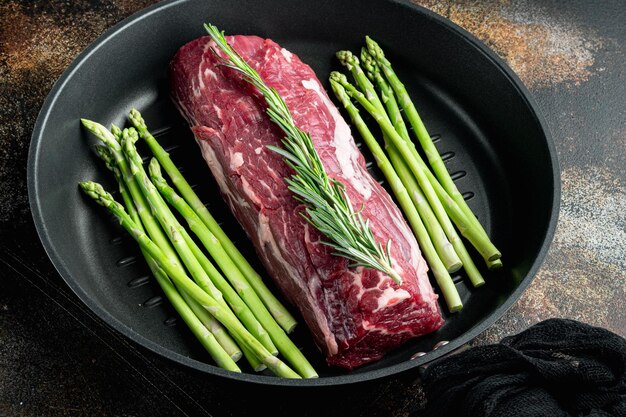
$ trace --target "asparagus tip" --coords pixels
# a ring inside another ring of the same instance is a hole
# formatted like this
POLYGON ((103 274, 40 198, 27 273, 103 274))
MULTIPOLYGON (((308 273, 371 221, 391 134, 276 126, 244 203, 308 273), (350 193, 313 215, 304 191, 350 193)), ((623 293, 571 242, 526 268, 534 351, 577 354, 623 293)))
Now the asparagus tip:
POLYGON ((343 85, 335 80, 331 79, 330 81, 331 87, 337 98, 342 104, 346 108, 350 108, 354 111, 358 113, 358 109, 351 104, 350 97, 345 89, 343 85))
POLYGON ((133 175, 141 170, 142 161, 140 156, 138 155, 135 143, 138 139, 138 135, 136 129, 132 128, 125 128, 122 133, 122 139, 121 146, 124 153, 127 157, 128 162, 130 170, 133 175))
POLYGON ((350 51, 346 50, 344 50, 336 52, 336 56, 339 60, 341 64, 345 66, 350 70, 351 70, 353 66, 355 66, 359 65, 359 61, 357 57, 350 51))
POLYGON ((385 58, 384 53, 382 49, 378 44, 378 43, 368 36, 366 36, 366 44, 369 54, 373 56, 373 57, 377 59, 381 59, 385 58))
POLYGON ((94 146, 94 148, 99 157, 104 160, 107 161, 109 156, 108 148, 105 147, 105 146, 98 144, 94 146))
POLYGON ((160 165, 157 159, 153 157, 152 157, 149 163, 148 169, 150 177, 151 177, 152 181, 156 183, 163 182, 165 181, 162 175, 162 173, 160 165))
POLYGON ((118 210, 122 211, 123 209, 121 205, 114 200, 110 193, 104 190, 101 184, 91 181, 84 181, 79 183, 79 185, 84 192, 93 199, 99 204, 106 207, 112 206, 116 206, 118 210))
POLYGON ((110 149, 107 147, 103 145, 97 145, 94 147, 97 154, 105 163, 105 164, 109 170, 114 170, 115 168, 115 161, 112 153, 110 149))
POLYGON ((133 127, 129 127, 131 128, 125 128, 122 132, 122 136, 124 143, 128 143, 133 144, 138 140, 138 135, 137 130, 133 127))
POLYGON ((99 123, 92 121, 87 119, 81 118, 81 124, 91 133, 107 145, 115 147, 115 144, 112 143, 117 141, 116 140, 113 134, 104 126, 99 123))
MULTIPOLYGON (((331 72, 329 79, 332 87, 334 83, 339 84, 342 86, 348 96, 354 98, 358 96, 363 96, 363 94, 359 91, 351 84, 348 81, 347 76, 343 73, 336 71, 331 72)), ((338 88, 335 86, 335 90, 338 88)))
POLYGON ((133 108, 129 113, 129 118, 134 127, 140 131, 144 131, 147 130, 147 126, 144 119, 141 114, 137 109, 133 108))
POLYGON ((374 74, 379 71, 379 69, 373 57, 369 53, 365 47, 362 47, 360 55, 361 60, 361 64, 367 75, 371 79, 373 78, 374 74))
POLYGON ((117 125, 113 124, 111 124, 111 126, 110 130, 113 135, 118 141, 118 143, 121 139, 122 135, 122 131, 117 125))
POLYGON ((360 52, 360 58, 362 62, 364 61, 368 61, 372 60, 372 58, 367 49, 365 46, 362 46, 360 52))
POLYGON ((339 83, 347 82, 347 77, 343 73, 336 71, 332 71, 330 74, 329 78, 332 83, 333 81, 339 83))
POLYGON ((345 89, 337 80, 332 77, 329 77, 329 81, 331 86, 331 88, 339 97, 346 95, 345 89))
POLYGON ((79 182, 79 184, 83 191, 84 191, 89 195, 95 197, 105 194, 106 192, 102 186, 98 183, 91 181, 83 181, 79 182))
POLYGON ((99 123, 93 121, 88 119, 82 118, 80 120, 82 125, 89 130, 93 132, 94 132, 98 129, 99 125, 99 123))

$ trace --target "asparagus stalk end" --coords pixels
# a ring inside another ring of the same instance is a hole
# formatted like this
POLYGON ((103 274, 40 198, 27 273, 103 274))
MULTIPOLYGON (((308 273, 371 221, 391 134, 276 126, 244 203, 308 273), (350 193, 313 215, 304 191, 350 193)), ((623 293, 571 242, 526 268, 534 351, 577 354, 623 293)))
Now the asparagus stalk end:
POLYGON ((131 115, 131 121, 139 131, 140 136, 150 148, 156 158, 184 199, 196 214, 220 243, 229 256, 244 274, 247 281, 254 289, 283 329, 290 333, 296 325, 296 321, 290 313, 270 291, 260 277, 224 232, 192 189, 171 160, 167 152, 149 132, 141 115, 137 110, 132 110, 131 115))
POLYGON ((503 267, 503 264, 500 258, 495 260, 491 260, 487 261, 487 265, 490 271, 491 270, 495 270, 499 269, 503 267))

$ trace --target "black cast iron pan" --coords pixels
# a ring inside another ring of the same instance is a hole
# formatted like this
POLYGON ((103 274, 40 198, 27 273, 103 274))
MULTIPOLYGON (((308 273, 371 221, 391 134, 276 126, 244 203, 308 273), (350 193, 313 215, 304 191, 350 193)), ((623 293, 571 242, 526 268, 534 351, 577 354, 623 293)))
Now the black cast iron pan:
POLYGON ((28 168, 28 188, 34 220, 47 253, 63 278, 81 300, 107 323, 137 343, 184 366, 221 377, 269 385, 310 386, 349 384, 399 374, 430 362, 462 346, 495 322, 518 298, 531 281, 545 255, 555 229, 559 198, 559 173, 554 148, 544 122, 521 82, 493 52, 460 28, 430 12, 403 1, 358 0, 330 1, 179 0, 163 2, 138 13, 109 30, 77 58, 55 85, 44 104, 33 132, 28 168), (332 69, 339 69, 333 53, 341 49, 359 50, 366 34, 381 42, 412 95, 456 183, 504 255, 505 268, 495 273, 486 272, 487 285, 474 291, 461 273, 454 278, 465 305, 461 313, 446 316, 446 325, 437 332, 408 343, 381 360, 350 372, 327 367, 302 324, 294 336, 320 374, 320 379, 293 381, 248 371, 238 375, 217 368, 161 296, 158 286, 151 280, 136 246, 106 213, 78 192, 78 181, 97 180, 114 190, 114 183, 88 146, 95 142, 79 126, 80 117, 124 126, 127 112, 133 107, 140 108, 159 140, 163 142, 204 201, 249 258, 256 261, 254 252, 225 206, 189 130, 169 100, 166 76, 168 62, 181 45, 203 34, 203 22, 213 22, 230 34, 254 34, 274 39, 309 63, 324 83, 332 69))

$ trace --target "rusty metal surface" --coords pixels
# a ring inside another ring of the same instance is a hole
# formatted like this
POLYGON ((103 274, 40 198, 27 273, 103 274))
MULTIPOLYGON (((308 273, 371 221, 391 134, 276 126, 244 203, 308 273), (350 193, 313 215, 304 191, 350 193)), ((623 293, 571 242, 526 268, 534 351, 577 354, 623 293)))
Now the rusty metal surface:
MULTIPOLYGON (((77 54, 110 26, 153 1, 109 0, 89 1, 2 1, 0 8, 0 220, 0 416, 97 416, 244 415, 254 409, 236 398, 256 398, 250 393, 225 393, 201 376, 171 366, 113 333, 74 298, 49 263, 36 236, 28 208, 25 171, 30 134, 40 106, 54 82, 77 54)), ((490 329, 472 343, 493 343, 547 317, 566 317, 605 327, 626 337, 626 61, 626 14, 621 1, 507 1, 419 0, 415 2, 446 17, 477 36, 504 58, 529 88, 545 114, 556 144, 562 171, 562 204, 556 236, 542 269, 516 305, 490 329)), ((329 415, 406 416, 424 402, 418 381, 396 380, 361 392, 347 392, 329 415)))

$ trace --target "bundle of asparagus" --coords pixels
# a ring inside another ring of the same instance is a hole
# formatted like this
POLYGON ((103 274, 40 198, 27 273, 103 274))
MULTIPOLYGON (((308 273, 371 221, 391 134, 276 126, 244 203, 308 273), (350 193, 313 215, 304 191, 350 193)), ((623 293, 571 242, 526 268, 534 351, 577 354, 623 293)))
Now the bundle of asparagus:
POLYGON ((468 240, 484 259, 489 269, 496 269, 502 266, 500 251, 496 248, 454 184, 406 89, 394 71, 379 45, 372 38, 366 37, 366 47, 361 49, 360 60, 349 51, 338 51, 337 57, 353 76, 356 85, 351 84, 345 75, 335 71, 330 74, 331 88, 347 112, 375 159, 378 166, 387 180, 415 235, 450 311, 459 311, 463 306, 450 274, 463 267, 474 287, 479 287, 485 282, 464 245, 459 233, 468 240), (364 120, 352 100, 356 101, 374 120, 381 128, 385 153, 364 120), (404 118, 408 120, 428 161, 430 168, 422 158, 410 136, 404 118))
POLYGON ((137 110, 131 110, 129 118, 134 127, 122 130, 114 125, 110 131, 100 124, 83 119, 82 124, 103 143, 95 149, 117 179, 124 206, 118 203, 98 183, 81 181, 80 186, 94 200, 108 209, 139 244, 142 252, 158 283, 169 300, 195 336, 221 368, 237 372, 242 372, 236 362, 243 354, 256 372, 268 368, 278 376, 290 378, 314 378, 318 375, 308 361, 287 335, 296 325, 294 318, 272 294, 255 271, 223 231, 173 163, 168 154, 149 132, 143 118, 137 110), (147 174, 134 144, 141 137, 154 154, 147 174), (171 211, 170 206, 180 213, 204 248, 200 247, 171 211), (167 182, 161 172, 161 165, 165 170, 181 196, 167 182), (291 367, 277 357, 280 352, 291 367))

